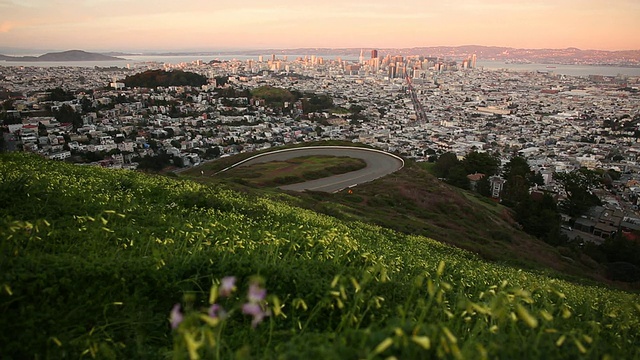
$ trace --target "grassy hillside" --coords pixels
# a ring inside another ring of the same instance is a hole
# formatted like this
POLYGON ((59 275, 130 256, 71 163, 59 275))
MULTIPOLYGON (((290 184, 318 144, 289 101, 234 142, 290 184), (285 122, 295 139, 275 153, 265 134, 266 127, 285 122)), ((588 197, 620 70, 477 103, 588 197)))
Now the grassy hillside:
MULTIPOLYGON (((406 161, 403 169, 373 182, 361 184, 349 190, 334 194, 318 192, 303 193, 291 192, 287 195, 269 190, 278 184, 258 183, 255 177, 264 172, 262 168, 255 166, 233 169, 223 173, 216 172, 248 156, 242 155, 221 159, 183 172, 179 176, 216 187, 222 184, 239 191, 257 194, 271 193, 272 197, 291 204, 336 217, 344 221, 357 221, 375 224, 407 234, 421 235, 474 252, 485 259, 529 269, 548 269, 564 274, 569 277, 578 277, 606 283, 605 268, 586 256, 567 248, 558 249, 522 231, 513 218, 509 209, 483 196, 451 186, 437 179, 424 168, 424 164, 406 161)), ((618 287, 629 288, 629 284, 617 283, 618 287)), ((285 177, 289 173, 278 173, 278 176, 285 177)), ((265 164, 260 166, 277 166, 265 164)))
POLYGON ((577 285, 537 273, 485 262, 472 254, 420 236, 411 236, 356 221, 347 222, 265 198, 250 197, 227 189, 132 172, 69 165, 23 154, 0 155, 0 334, 0 354, 5 358, 234 358, 383 358, 595 358, 638 358, 640 351, 640 295, 596 287, 577 285), (235 276, 235 290, 229 283, 227 276, 235 276))

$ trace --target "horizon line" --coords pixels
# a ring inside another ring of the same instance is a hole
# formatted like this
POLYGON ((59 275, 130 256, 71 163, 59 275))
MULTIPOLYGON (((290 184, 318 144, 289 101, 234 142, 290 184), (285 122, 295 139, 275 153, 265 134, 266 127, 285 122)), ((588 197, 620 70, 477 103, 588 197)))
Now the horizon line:
POLYGON ((127 50, 99 49, 93 49, 85 50, 80 48, 54 49, 5 47, 0 47, 0 51, 7 52, 25 51, 34 53, 39 52, 47 53, 52 52, 79 51, 102 53, 137 53, 142 55, 146 54, 161 53, 174 53, 233 52, 275 51, 308 50, 355 50, 359 49, 366 50, 406 50, 426 48, 458 48, 473 47, 500 48, 520 50, 566 50, 573 49, 581 51, 623 52, 636 51, 640 51, 640 49, 629 49, 607 50, 591 48, 585 49, 571 46, 567 47, 543 47, 537 48, 488 45, 467 44, 465 45, 428 45, 405 47, 377 47, 373 46, 351 47, 315 47, 311 46, 305 47, 276 47, 234 48, 222 48, 218 49, 214 48, 201 48, 181 49, 177 48, 167 49, 131 49, 127 50))

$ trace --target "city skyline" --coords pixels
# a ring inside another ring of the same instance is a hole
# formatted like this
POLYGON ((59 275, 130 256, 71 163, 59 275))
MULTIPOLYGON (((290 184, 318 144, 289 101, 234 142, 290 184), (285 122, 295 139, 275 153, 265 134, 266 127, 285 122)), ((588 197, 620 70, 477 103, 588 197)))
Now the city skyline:
POLYGON ((132 3, 121 0, 86 0, 79 4, 65 0, 52 1, 36 0, 24 1, 0 0, 0 21, 0 47, 22 49, 63 49, 80 48, 92 51, 138 51, 161 50, 187 51, 314 47, 348 48, 352 47, 381 48, 476 45, 501 46, 520 48, 560 48, 575 47, 583 49, 616 50, 640 50, 640 38, 633 35, 640 32, 637 16, 640 12, 640 3, 632 0, 621 0, 614 3, 598 0, 517 1, 497 0, 462 0, 455 3, 406 1, 401 4, 377 0, 363 2, 328 0, 322 3, 315 2, 283 0, 275 7, 264 1, 250 0, 239 3, 214 4, 202 1, 180 2, 142 0, 132 3))

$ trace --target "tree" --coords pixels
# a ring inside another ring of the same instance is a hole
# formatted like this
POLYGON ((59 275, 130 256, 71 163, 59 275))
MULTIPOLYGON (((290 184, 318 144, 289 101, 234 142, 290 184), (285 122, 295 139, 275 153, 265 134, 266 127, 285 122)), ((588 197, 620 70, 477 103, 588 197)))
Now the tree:
POLYGON ((303 98, 302 102, 303 108, 304 113, 309 113, 321 111, 330 109, 334 107, 332 98, 330 96, 322 94, 321 95, 313 94, 306 94, 307 97, 303 98))
POLYGON ((139 160, 139 168, 144 170, 159 171, 170 165, 172 160, 172 156, 168 154, 159 154, 156 156, 151 156, 147 155, 139 160))
POLYGON ((462 164, 458 164, 450 169, 446 182, 450 184, 457 187, 467 190, 470 188, 470 182, 467 176, 467 172, 462 164))
POLYGON ((214 147, 207 148, 205 155, 208 159, 213 159, 218 157, 221 153, 220 148, 217 146, 212 146, 214 147))
POLYGON ((447 152, 438 157, 433 169, 436 176, 440 178, 447 178, 451 169, 456 166, 460 164, 456 154, 451 152, 447 152))
POLYGON ((544 185, 544 179, 541 173, 540 172, 536 172, 532 174, 529 180, 530 180, 531 185, 536 185, 540 186, 544 185))
POLYGON ((64 103, 57 111, 54 111, 54 118, 61 123, 71 123, 75 131, 78 128, 83 126, 83 121, 81 115, 75 111, 72 107, 64 103))
POLYGON ((81 99, 80 104, 81 104, 83 113, 86 113, 91 112, 96 110, 94 106, 93 107, 93 102, 85 96, 81 99))
POLYGON ((465 170, 467 174, 480 173, 484 174, 488 176, 493 175, 497 173, 500 166, 500 160, 498 157, 494 156, 489 153, 483 152, 472 151, 464 158, 462 162, 465 170))
POLYGON ((491 195, 491 185, 488 176, 483 176, 476 184, 476 191, 481 195, 486 197, 490 197, 491 195))
POLYGON ((554 178, 559 185, 563 188, 568 198, 560 204, 562 210, 571 216, 578 216, 584 214, 589 208, 600 204, 599 198, 591 192, 601 182, 598 174, 591 170, 584 168, 567 173, 554 173, 554 178))
POLYGON ((228 83, 228 76, 217 76, 215 77, 216 83, 216 87, 222 87, 228 83))
POLYGON ((15 110, 14 105, 13 105, 15 100, 13 99, 6 99, 2 104, 2 110, 6 111, 11 110, 15 110))
POLYGON ((519 204, 528 199, 530 195, 529 192, 530 187, 528 182, 524 176, 518 175, 513 175, 507 179, 502 194, 502 199, 505 206, 514 207, 518 206, 519 204))
POLYGON ((75 97, 73 93, 72 92, 68 92, 61 88, 53 88, 55 89, 50 89, 46 91, 50 94, 48 94, 47 100, 52 101, 69 101, 75 99, 75 97))
POLYGON ((38 134, 40 137, 47 136, 48 134, 46 126, 41 122, 39 122, 38 125, 38 134))
POLYGON ((563 240, 560 234, 561 219, 555 202, 551 194, 545 193, 542 197, 534 198, 528 194, 515 207, 516 219, 522 226, 524 231, 545 241, 553 245, 560 245, 563 240))
POLYGON ((515 176, 520 176, 524 178, 528 178, 531 172, 530 167, 525 158, 518 156, 516 156, 511 158, 509 162, 505 164, 503 171, 503 175, 505 179, 508 179, 515 176))

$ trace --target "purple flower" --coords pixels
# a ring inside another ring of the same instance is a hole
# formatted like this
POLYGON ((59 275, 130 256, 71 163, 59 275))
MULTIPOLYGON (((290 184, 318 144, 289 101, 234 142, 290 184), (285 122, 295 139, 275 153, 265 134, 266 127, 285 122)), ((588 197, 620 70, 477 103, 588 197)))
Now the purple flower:
POLYGON ((172 309, 170 313, 170 321, 172 329, 176 329, 183 320, 183 315, 181 312, 181 308, 180 304, 175 304, 172 309))
POLYGON ((254 329, 259 323, 263 321, 264 317, 270 315, 269 311, 265 312, 259 304, 255 303, 245 303, 242 307, 243 314, 254 316, 251 324, 254 329))
POLYGON ((221 284, 219 290, 220 297, 221 296, 226 297, 228 296, 236 289, 235 284, 236 278, 233 276, 228 276, 221 279, 221 284))
POLYGON ((252 283, 249 288, 248 294, 247 297, 250 303, 258 303, 265 299, 266 295, 266 289, 262 288, 257 284, 256 283, 252 283))
POLYGON ((212 318, 218 318, 223 319, 226 317, 226 313, 224 309, 219 305, 218 304, 215 304, 211 305, 208 311, 208 315, 212 318))

